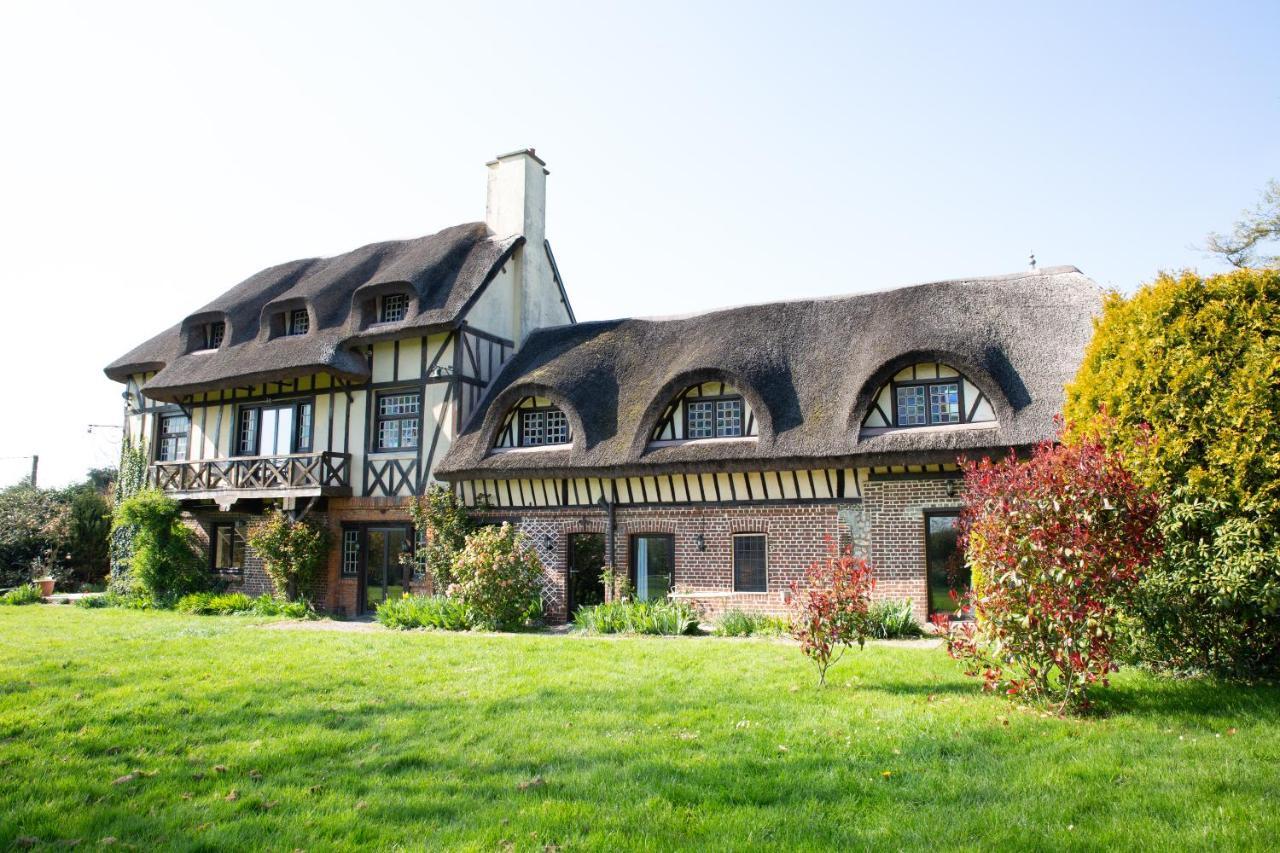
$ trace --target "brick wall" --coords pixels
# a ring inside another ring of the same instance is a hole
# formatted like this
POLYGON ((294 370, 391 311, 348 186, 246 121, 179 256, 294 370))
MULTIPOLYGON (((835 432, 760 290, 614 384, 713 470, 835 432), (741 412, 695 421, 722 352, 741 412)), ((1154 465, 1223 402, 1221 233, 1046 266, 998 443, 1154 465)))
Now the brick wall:
MULTIPOLYGON (((230 592, 242 592, 250 597, 274 593, 274 585, 264 570, 259 556, 246 544, 244 552, 244 564, 241 572, 213 572, 214 588, 222 588, 230 592)), ((210 538, 214 524, 244 521, 250 524, 261 516, 244 513, 201 513, 197 514, 184 514, 183 521, 195 534, 201 558, 206 566, 212 566, 210 538)), ((310 587, 299 590, 318 608, 327 608, 329 583, 327 573, 322 569, 310 587)), ((308 517, 323 525, 328 524, 323 514, 311 513, 308 517)))
POLYGON ((926 510, 958 509, 961 505, 958 488, 956 497, 947 496, 948 482, 959 486, 959 481, 943 479, 905 479, 901 480, 871 480, 863 485, 863 507, 869 532, 868 558, 875 569, 877 581, 877 597, 891 599, 911 599, 916 619, 927 625, 928 594, 925 561, 925 527, 924 514, 926 510))
MULTIPOLYGON (((324 600, 324 608, 332 612, 347 615, 357 615, 359 577, 342 577, 341 570, 342 544, 342 524, 371 523, 402 524, 411 522, 408 499, 394 498, 359 497, 355 498, 330 498, 325 515, 329 524, 330 544, 329 561, 325 576, 327 580, 327 594, 324 600)), ((415 579, 410 588, 415 592, 427 592, 425 580, 415 579)))

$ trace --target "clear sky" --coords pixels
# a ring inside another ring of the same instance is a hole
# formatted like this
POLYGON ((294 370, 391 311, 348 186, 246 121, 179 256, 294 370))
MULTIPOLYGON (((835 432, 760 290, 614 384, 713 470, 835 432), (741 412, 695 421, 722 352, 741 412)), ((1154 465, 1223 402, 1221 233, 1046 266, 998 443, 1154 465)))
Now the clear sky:
MULTIPOLYGON (((548 232, 579 319, 682 313, 741 303, 852 292, 936 279, 1020 270, 1033 250, 1042 265, 1075 264, 1103 285, 1130 290, 1162 268, 1222 268, 1197 249, 1209 229, 1226 229, 1280 170, 1280 2, 1183 4, 793 3, 468 3, 66 2, 5 0, 0 12, 0 288, 0 347, 9 400, 0 423, 0 457, 39 453, 43 484, 63 484, 115 459, 118 431, 87 432, 87 424, 121 422, 120 389, 100 372, 105 364, 263 267, 484 218, 485 161, 496 153, 532 146, 549 162, 548 232)), ((0 458, 0 484, 18 480, 30 462, 0 458)))

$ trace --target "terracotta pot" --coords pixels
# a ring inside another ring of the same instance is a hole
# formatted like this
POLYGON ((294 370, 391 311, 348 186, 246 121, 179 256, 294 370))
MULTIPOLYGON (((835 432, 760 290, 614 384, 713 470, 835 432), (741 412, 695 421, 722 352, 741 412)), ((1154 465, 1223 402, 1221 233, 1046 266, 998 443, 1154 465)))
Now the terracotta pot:
POLYGON ((55 584, 55 580, 51 579, 42 579, 37 581, 36 582, 40 589, 42 597, 50 597, 54 592, 55 584))

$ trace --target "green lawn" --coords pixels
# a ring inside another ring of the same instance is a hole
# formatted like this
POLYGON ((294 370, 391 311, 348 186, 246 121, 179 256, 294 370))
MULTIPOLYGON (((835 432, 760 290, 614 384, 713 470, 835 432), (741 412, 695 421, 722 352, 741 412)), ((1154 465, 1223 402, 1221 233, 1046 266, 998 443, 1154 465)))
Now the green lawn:
POLYGON ((1280 690, 1164 682, 1127 672, 1105 697, 1103 717, 1083 720, 1047 718, 983 695, 940 650, 875 644, 834 667, 827 690, 814 691, 814 673, 792 645, 761 640, 604 638, 275 630, 252 618, 31 606, 0 608, 0 850, 25 837, 97 845, 105 836, 138 848, 315 850, 362 847, 514 849, 829 848, 1274 848, 1280 835, 1280 690))

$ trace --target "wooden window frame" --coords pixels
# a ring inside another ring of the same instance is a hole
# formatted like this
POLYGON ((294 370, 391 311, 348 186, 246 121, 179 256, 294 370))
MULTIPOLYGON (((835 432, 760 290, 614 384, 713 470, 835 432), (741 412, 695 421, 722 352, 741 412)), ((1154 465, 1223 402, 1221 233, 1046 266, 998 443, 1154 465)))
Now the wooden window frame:
POLYGON ((204 337, 204 350, 215 350, 219 349, 225 341, 226 329, 226 322, 223 320, 216 320, 205 323, 203 331, 204 337))
POLYGON ((421 448, 425 402, 423 391, 420 387, 411 386, 399 388, 382 390, 375 393, 373 400, 369 448, 371 453, 385 453, 416 452, 421 448), (397 421, 417 420, 417 436, 414 446, 401 445, 396 447, 382 447, 380 443, 381 423, 392 420, 397 421), (416 395, 418 399, 418 410, 416 415, 394 415, 384 416, 380 414, 382 398, 409 394, 416 395))
POLYGON ((310 330, 310 315, 306 308, 296 308, 285 313, 284 331, 286 336, 300 336, 308 334, 310 330))
MULTIPOLYGON (((945 508, 927 509, 923 511, 922 553, 924 566, 926 612, 931 618, 936 612, 933 607, 933 598, 929 575, 929 532, 930 520, 934 518, 954 518, 958 521, 962 510, 958 508, 945 508)), ((961 609, 949 614, 953 621, 965 621, 972 617, 964 615, 961 609)))
POLYGON ((211 572, 218 574, 227 574, 242 575, 244 571, 244 563, 247 558, 247 521, 241 519, 216 521, 211 524, 210 531, 209 562, 211 572), (230 528, 232 532, 232 558, 234 563, 235 545, 235 538, 240 537, 241 562, 240 566, 222 567, 217 566, 217 552, 219 532, 220 528, 230 528), (239 532, 239 528, 244 528, 243 533, 239 532))
POLYGON ((700 441, 723 438, 748 438, 746 415, 747 406, 744 397, 740 394, 728 394, 730 395, 700 396, 694 397, 688 396, 681 398, 684 440, 700 441), (690 436, 689 421, 689 412, 690 403, 702 403, 704 402, 712 403, 712 423, 713 435, 694 438, 690 436), (716 404, 722 401, 732 401, 738 401, 740 408, 741 428, 737 435, 720 435, 716 414, 716 404))
POLYGON ((192 419, 188 413, 183 411, 161 412, 157 415, 154 428, 155 436, 153 441, 154 451, 154 462, 173 462, 184 461, 190 458, 190 451, 192 419), (161 459, 160 454, 166 435, 164 431, 164 422, 170 418, 186 418, 187 428, 184 432, 167 434, 171 437, 181 435, 185 438, 183 455, 168 459, 161 459))
POLYGON ((408 293, 388 293, 378 297, 376 303, 376 324, 387 324, 401 322, 407 319, 410 301, 408 293), (392 319, 388 319, 388 301, 394 299, 403 300, 403 307, 400 316, 392 319))
POLYGON ((260 456, 262 433, 262 412, 266 409, 293 408, 293 425, 288 454, 309 453, 314 451, 315 417, 315 397, 305 397, 285 401, 245 404, 238 406, 235 415, 233 440, 234 446, 232 456, 251 458, 260 456), (254 447, 252 452, 245 452, 242 446, 244 419, 247 412, 252 412, 255 424, 254 433, 254 447), (310 435, 305 445, 300 441, 301 409, 305 406, 311 409, 311 428, 310 435))
POLYGON ((516 447, 554 447, 572 444, 573 437, 567 416, 559 406, 540 406, 517 409, 516 428, 516 447), (544 441, 538 444, 526 444, 525 440, 524 421, 527 416, 533 414, 544 414, 554 412, 561 414, 565 418, 566 432, 565 441, 549 442, 545 440, 546 428, 544 420, 543 432, 544 441))
POLYGON ((743 593, 754 594, 767 593, 769 589, 768 577, 769 573, 769 561, 768 534, 759 532, 743 532, 732 535, 732 553, 733 589, 735 593, 743 593), (739 585, 737 541, 746 538, 758 538, 764 540, 763 559, 764 557, 763 576, 764 580, 763 587, 759 589, 744 589, 739 585))
POLYGON ((953 426, 969 423, 965 403, 964 378, 962 374, 952 377, 914 380, 890 381, 890 405, 892 412, 892 423, 894 428, 905 429, 914 429, 941 426, 953 426), (959 420, 952 422, 936 423, 932 421, 929 387, 939 385, 957 385, 957 401, 959 420), (926 424, 901 424, 898 403, 898 391, 901 387, 925 387, 925 407, 926 424))

